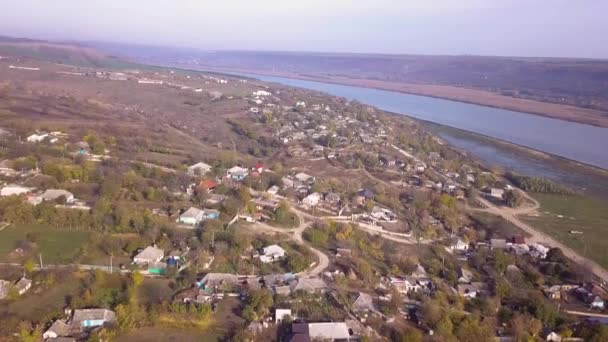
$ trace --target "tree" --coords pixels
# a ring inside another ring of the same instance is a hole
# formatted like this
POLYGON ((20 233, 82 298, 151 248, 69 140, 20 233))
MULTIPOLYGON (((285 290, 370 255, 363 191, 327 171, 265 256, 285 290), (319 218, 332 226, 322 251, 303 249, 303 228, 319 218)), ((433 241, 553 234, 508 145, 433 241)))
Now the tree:
POLYGON ((503 198, 507 206, 513 208, 521 206, 524 201, 523 197, 519 192, 515 190, 511 190, 504 193, 503 198))
POLYGON ((139 287, 143 282, 144 278, 142 274, 140 272, 134 271, 131 275, 132 280, 135 287, 139 287))
POLYGON ((31 274, 33 271, 35 267, 35 263, 32 259, 28 259, 24 264, 24 268, 27 273, 31 274))

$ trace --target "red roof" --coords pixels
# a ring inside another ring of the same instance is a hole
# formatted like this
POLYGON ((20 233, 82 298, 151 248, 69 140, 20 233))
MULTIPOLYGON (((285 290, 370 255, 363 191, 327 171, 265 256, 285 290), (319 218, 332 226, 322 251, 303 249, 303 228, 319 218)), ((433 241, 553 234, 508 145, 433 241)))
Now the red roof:
POLYGON ((254 169, 263 169, 263 164, 261 163, 259 163, 255 165, 254 169))
POLYGON ((200 187, 207 189, 212 189, 216 187, 217 187, 218 183, 214 181, 209 179, 204 179, 206 180, 202 180, 199 184, 200 187))

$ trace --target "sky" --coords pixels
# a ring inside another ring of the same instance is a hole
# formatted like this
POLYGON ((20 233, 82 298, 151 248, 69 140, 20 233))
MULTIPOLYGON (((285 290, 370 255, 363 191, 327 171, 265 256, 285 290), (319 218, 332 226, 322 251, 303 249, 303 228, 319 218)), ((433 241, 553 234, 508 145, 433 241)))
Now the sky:
POLYGON ((414 54, 455 54, 518 56, 608 58, 608 47, 606 35, 608 31, 608 0, 240 0, 0 0, 0 35, 45 39, 99 41, 196 48, 207 50, 256 50, 397 53, 414 54))

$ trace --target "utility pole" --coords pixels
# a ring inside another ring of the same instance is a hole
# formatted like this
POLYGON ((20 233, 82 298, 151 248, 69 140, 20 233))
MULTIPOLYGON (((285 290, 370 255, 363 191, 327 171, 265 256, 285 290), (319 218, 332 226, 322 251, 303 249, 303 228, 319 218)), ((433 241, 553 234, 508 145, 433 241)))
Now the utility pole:
POLYGON ((42 256, 40 253, 39 255, 40 268, 42 271, 43 267, 42 256))
POLYGON ((110 274, 112 274, 113 270, 113 253, 111 253, 110 258, 110 274))
POLYGON ((212 233, 212 238, 211 247, 214 248, 214 230, 212 233))

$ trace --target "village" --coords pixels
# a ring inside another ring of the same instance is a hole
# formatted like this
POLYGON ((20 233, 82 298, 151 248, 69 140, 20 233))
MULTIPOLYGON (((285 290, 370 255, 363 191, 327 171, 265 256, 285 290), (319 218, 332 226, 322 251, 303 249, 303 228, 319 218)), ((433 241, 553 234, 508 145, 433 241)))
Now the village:
MULTIPOLYGON (((194 326, 232 305, 236 308, 230 319, 236 322, 230 340, 263 340, 290 341, 439 340, 450 337, 474 340, 520 340, 526 337, 548 341, 575 341, 608 323, 604 302, 608 297, 602 278, 574 264, 562 250, 496 214, 534 212, 539 204, 503 176, 488 170, 408 119, 396 117, 360 103, 231 76, 140 71, 61 70, 54 76, 82 78, 178 92, 192 102, 191 96, 204 96, 205 111, 226 111, 224 141, 205 141, 193 124, 171 121, 168 125, 182 145, 186 135, 214 153, 174 153, 179 143, 162 145, 162 135, 147 148, 154 151, 139 159, 133 136, 140 132, 27 126, 2 122, 0 129, 0 235, 19 236, 0 248, 2 266, 11 269, 0 276, 0 302, 17 304, 53 290, 61 280, 47 281, 53 272, 69 272, 92 288, 107 290, 101 299, 83 289, 89 301, 61 303, 61 309, 34 323, 41 339, 52 341, 79 341, 94 337, 119 336, 135 329, 180 319, 194 326), (40 247, 51 245, 44 236, 49 232, 81 232, 88 237, 70 253, 62 244, 53 254, 40 247), (161 318, 129 321, 135 310, 151 310, 161 318), (168 281, 171 293, 160 303, 153 292, 168 281), (178 156, 175 163, 148 156, 178 156), (238 108, 220 109, 238 100, 238 108)), ((11 72, 39 73, 45 69, 29 62, 24 70, 9 66, 11 72)), ((152 116, 150 110, 130 108, 134 118, 152 116)))

